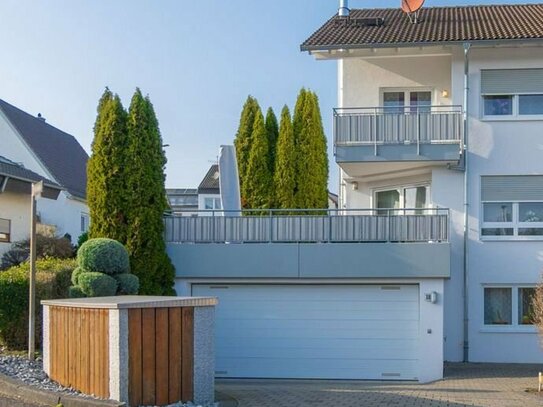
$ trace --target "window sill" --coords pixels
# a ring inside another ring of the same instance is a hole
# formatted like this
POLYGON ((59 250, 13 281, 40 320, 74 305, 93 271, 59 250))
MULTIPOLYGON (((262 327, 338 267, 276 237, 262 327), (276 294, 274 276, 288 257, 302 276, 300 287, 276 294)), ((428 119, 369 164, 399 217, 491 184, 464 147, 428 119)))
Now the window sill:
POLYGON ((504 117, 496 116, 484 116, 480 118, 480 121, 485 122, 507 122, 530 121, 543 121, 543 115, 528 115, 524 116, 502 116, 504 117))
POLYGON ((486 236, 482 237, 480 236, 479 240, 485 242, 501 242, 505 241, 510 242, 515 242, 543 241, 543 236, 486 236))
POLYGON ((517 333, 533 334, 537 334, 538 332, 537 328, 532 325, 527 326, 517 325, 510 325, 506 326, 485 326, 479 329, 479 333, 512 333, 519 334, 517 333))

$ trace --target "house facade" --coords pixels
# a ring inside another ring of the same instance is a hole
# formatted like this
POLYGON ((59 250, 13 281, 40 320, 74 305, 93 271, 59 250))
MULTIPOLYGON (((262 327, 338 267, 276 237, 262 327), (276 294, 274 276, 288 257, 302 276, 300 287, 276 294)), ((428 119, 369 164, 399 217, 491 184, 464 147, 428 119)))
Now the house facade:
POLYGON ((275 211, 268 216, 202 217, 195 224, 177 217, 165 220, 169 256, 178 264, 177 293, 218 296, 216 344, 217 377, 254 377, 407 380, 426 382, 443 378, 443 361, 502 362, 543 362, 538 336, 530 320, 530 298, 542 272, 543 171, 540 138, 543 116, 543 54, 542 5, 423 8, 416 17, 396 9, 349 10, 345 0, 337 13, 303 43, 301 49, 318 59, 338 61, 338 107, 333 111, 335 160, 341 171, 338 210, 296 216, 275 211))
MULTIPOLYGON (((70 235, 73 244, 81 234, 89 228, 89 212, 86 202, 86 166, 88 155, 74 137, 46 123, 44 118, 31 115, 0 99, 0 135, 1 155, 10 161, 60 186, 62 190, 57 199, 37 199, 37 213, 40 223, 54 225, 58 236, 70 235)), ((0 218, 9 220, 10 216, 6 211, 0 211, 0 218)), ((0 201, 7 199, 5 195, 0 194, 0 201)), ((28 238, 28 231, 21 238, 28 238)))

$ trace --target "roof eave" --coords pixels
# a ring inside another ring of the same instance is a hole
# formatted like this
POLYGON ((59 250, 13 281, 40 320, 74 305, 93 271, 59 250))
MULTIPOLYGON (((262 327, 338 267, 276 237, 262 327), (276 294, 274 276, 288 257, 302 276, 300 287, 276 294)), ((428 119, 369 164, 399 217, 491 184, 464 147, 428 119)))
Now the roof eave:
POLYGON ((543 42, 543 38, 524 38, 520 39, 511 39, 489 40, 468 40, 446 41, 437 41, 388 43, 360 44, 344 44, 322 45, 311 46, 302 44, 300 47, 301 52, 323 52, 343 50, 365 49, 382 48, 405 48, 420 47, 424 46, 428 47, 432 46, 457 45, 468 43, 475 45, 494 45, 507 44, 522 43, 526 42, 530 43, 535 42, 543 42))

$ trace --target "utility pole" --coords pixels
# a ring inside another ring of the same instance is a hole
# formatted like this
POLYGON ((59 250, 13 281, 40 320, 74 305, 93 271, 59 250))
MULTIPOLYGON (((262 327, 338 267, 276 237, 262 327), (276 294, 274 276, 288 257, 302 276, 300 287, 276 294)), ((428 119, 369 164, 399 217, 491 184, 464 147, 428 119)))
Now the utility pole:
POLYGON ((30 242, 30 266, 29 289, 29 331, 28 358, 33 361, 35 357, 35 311, 36 307, 35 300, 35 293, 36 265, 35 267, 36 259, 36 198, 41 196, 43 189, 43 181, 32 184, 31 191, 31 219, 30 242))

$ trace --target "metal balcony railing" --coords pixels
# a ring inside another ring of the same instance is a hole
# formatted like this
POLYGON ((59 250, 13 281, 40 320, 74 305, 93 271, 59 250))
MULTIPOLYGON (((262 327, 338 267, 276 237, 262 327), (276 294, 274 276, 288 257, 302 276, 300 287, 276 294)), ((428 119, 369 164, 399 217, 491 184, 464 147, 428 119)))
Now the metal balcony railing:
POLYGON ((365 242, 447 242, 449 237, 449 209, 428 209, 391 209, 307 210, 252 210, 241 213, 237 211, 199 211, 197 216, 183 216, 177 215, 165 217, 165 240, 169 243, 320 243, 365 242))
POLYGON ((383 107, 361 108, 334 108, 334 140, 336 146, 361 145, 400 144, 458 143, 462 141, 463 129, 463 115, 461 106, 425 106, 421 107, 383 107))

